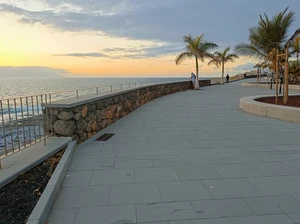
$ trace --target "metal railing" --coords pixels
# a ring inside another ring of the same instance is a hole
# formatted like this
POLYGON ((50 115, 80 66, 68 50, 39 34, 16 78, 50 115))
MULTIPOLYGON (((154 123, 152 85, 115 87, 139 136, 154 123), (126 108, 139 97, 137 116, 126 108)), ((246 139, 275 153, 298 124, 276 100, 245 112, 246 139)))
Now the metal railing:
MULTIPOLYGON (((44 94, 40 95, 28 96, 23 97, 23 96, 10 99, 4 99, 0 100, 0 160, 34 144, 40 141, 44 140, 46 145, 46 138, 51 133, 47 133, 44 127, 45 127, 44 121, 48 120, 43 117, 47 116, 47 113, 43 113, 43 110, 48 108, 44 105, 51 105, 51 98, 49 102, 48 98, 51 94, 44 94)), ((1 169, 1 162, 0 167, 1 169)))
MULTIPOLYGON (((123 83, 111 85, 106 85, 90 87, 78 89, 70 90, 55 92, 50 92, 51 96, 54 97, 53 100, 57 100, 57 96, 59 95, 59 98, 67 98, 75 97, 78 99, 82 96, 93 94, 100 95, 101 93, 104 94, 106 93, 109 94, 109 92, 116 92, 122 90, 131 89, 149 85, 155 84, 173 82, 171 81, 165 80, 155 81, 150 80, 150 81, 133 82, 127 83, 123 83), (61 94, 65 94, 66 95, 62 97, 61 94)), ((178 80, 174 82, 181 81, 179 80, 178 80)))
POLYGON ((93 87, 49 93, 30 96, 22 96, 9 99, 0 99, 0 170, 1 168, 1 159, 20 151, 38 142, 43 141, 46 145, 46 139, 53 133, 52 110, 52 102, 55 100, 70 98, 75 98, 79 99, 80 97, 92 94, 97 95, 103 94, 104 95, 123 90, 132 89, 144 86, 169 82, 173 82, 168 80, 162 80, 157 82, 149 81, 133 82, 125 84, 119 84, 93 87))

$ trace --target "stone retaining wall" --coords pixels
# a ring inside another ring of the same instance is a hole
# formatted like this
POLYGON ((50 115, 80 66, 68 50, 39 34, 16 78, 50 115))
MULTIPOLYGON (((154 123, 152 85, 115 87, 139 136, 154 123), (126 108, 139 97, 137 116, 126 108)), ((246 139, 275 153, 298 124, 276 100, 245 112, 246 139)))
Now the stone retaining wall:
MULTIPOLYGON (((71 137, 81 142, 86 140, 94 135, 98 132, 120 119, 144 104, 156 98, 173 93, 193 88, 190 81, 185 81, 183 82, 179 82, 160 84, 142 87, 118 92, 118 93, 105 97, 101 97, 90 102, 90 100, 84 100, 80 104, 76 101, 77 106, 72 107, 65 105, 58 106, 56 102, 52 103, 56 106, 51 108, 52 123, 54 131, 54 135, 58 136, 71 137)), ((199 80, 200 87, 211 85, 210 84, 210 80, 199 80)), ((50 115, 48 115, 48 120, 50 123, 50 115)), ((50 124, 48 126, 50 130, 52 125, 50 124)), ((47 111, 50 111, 49 107, 47 111)))

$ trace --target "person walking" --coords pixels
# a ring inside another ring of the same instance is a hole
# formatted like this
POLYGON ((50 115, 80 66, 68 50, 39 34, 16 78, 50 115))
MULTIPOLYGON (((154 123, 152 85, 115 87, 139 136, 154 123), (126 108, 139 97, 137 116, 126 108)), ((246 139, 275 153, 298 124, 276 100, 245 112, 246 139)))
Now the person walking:
POLYGON ((226 83, 229 83, 229 74, 227 74, 226 79, 226 83))

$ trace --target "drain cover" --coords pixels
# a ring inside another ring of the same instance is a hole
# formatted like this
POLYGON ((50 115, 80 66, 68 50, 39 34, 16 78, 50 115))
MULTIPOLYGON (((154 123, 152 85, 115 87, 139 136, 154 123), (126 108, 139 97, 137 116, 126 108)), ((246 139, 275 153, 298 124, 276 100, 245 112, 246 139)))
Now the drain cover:
POLYGON ((96 141, 107 141, 116 134, 108 133, 106 133, 100 136, 100 137, 95 140, 96 141))

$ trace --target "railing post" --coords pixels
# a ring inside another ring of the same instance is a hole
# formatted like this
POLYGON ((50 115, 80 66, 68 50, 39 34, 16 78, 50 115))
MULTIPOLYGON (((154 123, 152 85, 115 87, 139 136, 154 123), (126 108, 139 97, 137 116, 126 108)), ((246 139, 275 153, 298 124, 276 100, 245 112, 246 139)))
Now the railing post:
POLYGON ((35 116, 34 109, 33 96, 31 96, 32 106, 32 112, 33 122, 34 136, 34 140, 36 144, 36 137, 35 122, 35 116))
POLYGON ((110 85, 110 90, 112 93, 112 85, 110 85))
MULTIPOLYGON (((43 118, 43 122, 44 136, 44 145, 46 145, 46 129, 47 115, 47 102, 46 100, 46 105, 44 106, 45 108, 45 113, 43 112, 42 114, 43 118)), ((41 106, 43 103, 43 95, 41 95, 41 106)))
POLYGON ((39 137, 41 141, 41 128, 40 119, 39 104, 38 95, 36 95, 36 100, 37 108, 38 122, 39 137))
POLYGON ((130 82, 129 84, 129 89, 130 87, 130 82))
POLYGON ((27 118, 27 122, 29 137, 29 143, 31 146, 31 136, 30 123, 29 114, 28 97, 26 97, 25 100, 26 100, 26 104, 27 118))
POLYGON ((26 139, 25 132, 24 121, 24 117, 23 104, 22 97, 20 98, 21 110, 22 124, 23 137, 24 141, 24 147, 26 147, 26 139))
POLYGON ((3 133, 4 141, 4 145, 5 155, 7 156, 8 153, 7 152, 6 137, 5 122, 4 123, 3 109, 2 100, 0 100, 0 107, 1 111, 2 123, 3 133))
POLYGON ((122 83, 121 85, 121 91, 122 89, 122 83))
POLYGON ((79 97, 78 90, 76 90, 76 97, 78 100, 79 97))
POLYGON ((15 120, 16 125, 17 135, 18 147, 19 152, 20 150, 20 144, 19 133, 18 120, 17 111, 16 100, 14 97, 14 104, 15 112, 15 116, 16 122, 15 120))
POLYGON ((96 89, 96 94, 99 95, 99 90, 97 86, 96 89))
POLYGON ((9 119, 10 135, 11 137, 12 151, 14 154, 14 145, 12 131, 11 116, 10 105, 9 100, 8 98, 7 103, 8 107, 9 119))

